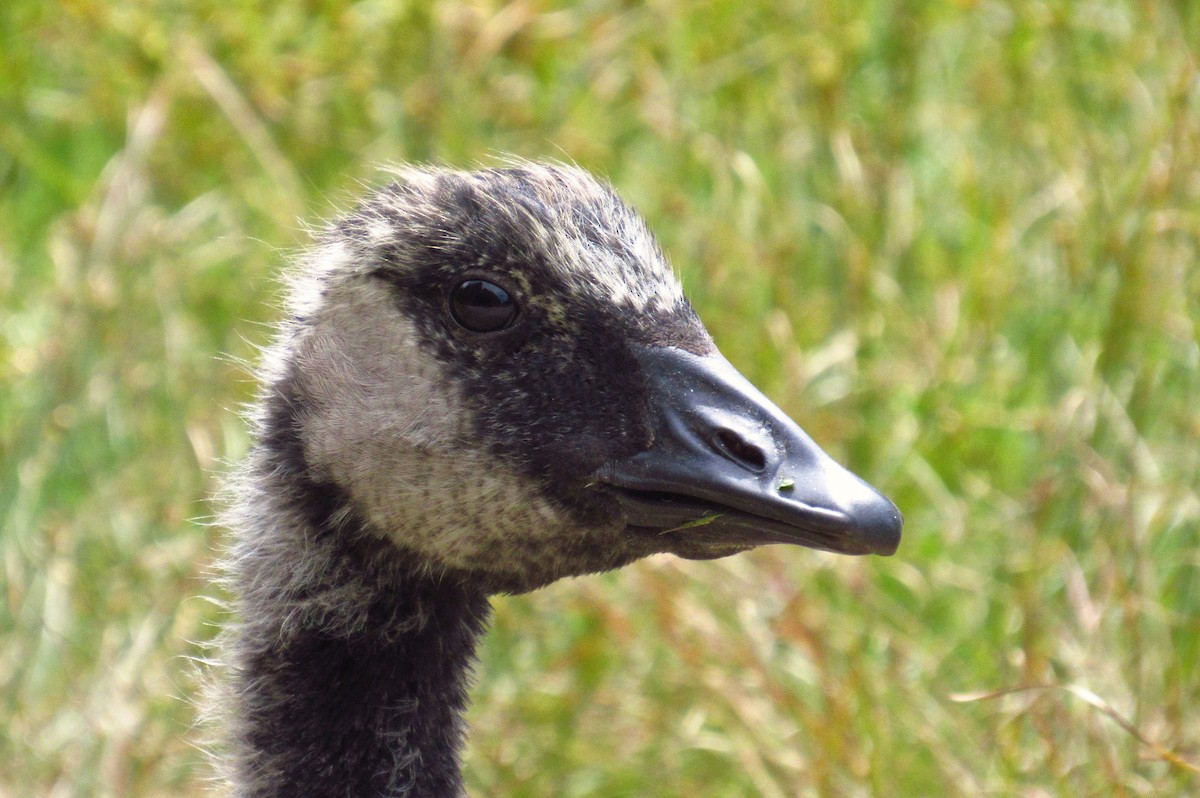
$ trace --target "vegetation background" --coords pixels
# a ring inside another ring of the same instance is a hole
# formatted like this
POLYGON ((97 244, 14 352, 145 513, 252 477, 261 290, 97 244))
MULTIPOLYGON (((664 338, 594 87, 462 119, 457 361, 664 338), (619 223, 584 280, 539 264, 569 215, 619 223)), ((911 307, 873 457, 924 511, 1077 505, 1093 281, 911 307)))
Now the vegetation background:
POLYGON ((710 564, 663 558, 497 603, 496 626, 483 650, 467 767, 477 796, 1176 796, 1200 791, 1200 3, 1117 0, 867 0, 863 2, 382 0, 289 2, 6 0, 0 21, 0 797, 205 795, 203 756, 194 748, 191 663, 222 617, 207 579, 222 533, 204 522, 220 471, 248 445, 237 409, 253 389, 243 364, 270 335, 280 264, 307 239, 301 221, 332 216, 393 160, 473 165, 505 153, 572 160, 607 177, 648 216, 724 352, 834 454, 893 497, 906 514, 905 542, 894 559, 852 559, 776 547, 710 564))

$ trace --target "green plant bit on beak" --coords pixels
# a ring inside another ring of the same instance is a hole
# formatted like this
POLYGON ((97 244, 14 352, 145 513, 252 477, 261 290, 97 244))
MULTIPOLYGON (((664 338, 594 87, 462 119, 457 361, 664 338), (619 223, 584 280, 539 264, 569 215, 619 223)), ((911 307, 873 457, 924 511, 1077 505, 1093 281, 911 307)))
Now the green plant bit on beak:
POLYGON ((683 523, 673 528, 663 530, 660 534, 667 534, 687 529, 706 525, 715 521, 721 517, 724 513, 715 513, 713 514, 706 514, 698 518, 683 523))
POLYGON ((787 490, 792 490, 795 486, 795 480, 790 478, 786 478, 781 480, 778 486, 778 490, 782 491, 787 490))

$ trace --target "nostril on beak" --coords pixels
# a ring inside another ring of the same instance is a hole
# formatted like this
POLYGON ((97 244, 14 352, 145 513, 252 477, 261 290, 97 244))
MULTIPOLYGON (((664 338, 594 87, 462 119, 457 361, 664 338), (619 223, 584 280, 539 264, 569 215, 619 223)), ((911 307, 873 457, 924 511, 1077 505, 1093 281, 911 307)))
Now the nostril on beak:
POLYGON ((747 441, 736 432, 727 428, 718 430, 711 439, 711 445, 719 453, 741 466, 756 473, 764 471, 767 463, 767 457, 761 448, 747 441))

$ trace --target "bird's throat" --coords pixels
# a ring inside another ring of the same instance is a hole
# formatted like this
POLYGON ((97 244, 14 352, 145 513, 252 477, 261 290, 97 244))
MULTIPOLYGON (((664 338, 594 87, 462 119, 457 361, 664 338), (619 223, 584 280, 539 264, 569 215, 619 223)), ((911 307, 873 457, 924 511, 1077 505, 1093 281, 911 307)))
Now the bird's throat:
POLYGON ((228 630, 225 644, 231 671, 227 703, 236 716, 229 718, 231 782, 238 798, 398 795, 416 798, 462 795, 459 753, 464 737, 463 719, 476 643, 491 616, 486 591, 463 580, 435 575, 370 531, 350 509, 347 495, 334 485, 313 477, 299 440, 292 381, 285 379, 266 408, 264 435, 250 458, 248 476, 260 488, 247 494, 228 519, 237 532, 225 566, 241 620, 228 630))
POLYGON ((464 734, 463 721, 475 645, 489 614, 487 598, 451 587, 412 583, 381 592, 361 627, 336 633, 316 627, 280 628, 277 639, 256 651, 243 649, 238 671, 243 716, 240 720, 241 783, 252 796, 404 795, 408 798, 461 795, 459 752, 464 734))

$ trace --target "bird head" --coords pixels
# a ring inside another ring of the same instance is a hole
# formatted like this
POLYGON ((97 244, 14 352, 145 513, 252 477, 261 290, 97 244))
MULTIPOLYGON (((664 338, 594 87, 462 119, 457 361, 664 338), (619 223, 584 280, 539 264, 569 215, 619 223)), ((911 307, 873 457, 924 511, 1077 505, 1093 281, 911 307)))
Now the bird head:
POLYGON ((373 539, 447 577, 471 578, 495 591, 524 591, 565 576, 610 569, 658 551, 694 558, 717 558, 763 544, 788 543, 848 554, 891 554, 900 542, 901 515, 889 500, 836 463, 720 355, 643 220, 604 185, 574 167, 522 164, 477 172, 403 168, 395 180, 325 230, 295 271, 290 319, 267 375, 277 398, 273 423, 290 431, 307 478, 336 488, 339 505, 328 518, 357 518, 373 539))

